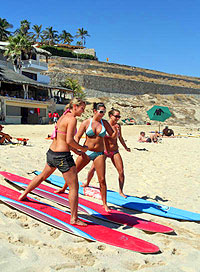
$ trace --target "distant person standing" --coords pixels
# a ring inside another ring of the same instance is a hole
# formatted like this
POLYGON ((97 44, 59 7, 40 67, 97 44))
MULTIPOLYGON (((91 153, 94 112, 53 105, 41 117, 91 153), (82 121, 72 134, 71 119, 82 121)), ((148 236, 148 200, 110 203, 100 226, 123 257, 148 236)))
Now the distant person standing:
POLYGON ((59 116, 60 115, 56 112, 54 112, 53 115, 53 122, 56 123, 57 123, 59 116))
POLYGON ((51 111, 49 111, 48 116, 49 120, 49 124, 52 124, 53 122, 53 115, 51 111))

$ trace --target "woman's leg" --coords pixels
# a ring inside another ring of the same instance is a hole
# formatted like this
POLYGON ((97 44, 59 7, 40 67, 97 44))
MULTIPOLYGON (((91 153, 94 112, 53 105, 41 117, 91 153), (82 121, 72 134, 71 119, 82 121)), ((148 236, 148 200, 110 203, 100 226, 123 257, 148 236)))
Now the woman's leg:
POLYGON ((123 192, 124 182, 125 178, 124 173, 123 161, 121 156, 120 153, 116 153, 116 155, 115 153, 111 159, 113 164, 117 170, 119 175, 118 179, 119 181, 119 194, 125 198, 126 198, 126 196, 123 192))
POLYGON ((88 157, 84 152, 83 155, 78 156, 76 160, 76 165, 77 173, 79 173, 90 161, 89 155, 88 157))
MULTIPOLYGON (((80 156, 79 155, 76 161, 76 169, 77 173, 81 171, 90 161, 90 158, 85 154, 84 154, 80 156)), ((61 193, 65 192, 66 188, 69 186, 69 182, 66 178, 65 180, 65 183, 63 187, 62 188, 55 191, 55 193, 61 193)))
POLYGON ((94 161, 94 167, 95 167, 98 178, 98 179, 100 186, 101 193, 104 209, 107 211, 109 211, 109 209, 107 205, 107 189, 105 177, 105 156, 103 155, 99 155, 94 161))
POLYGON ((71 216, 70 223, 73 224, 85 226, 88 224, 86 224, 78 218, 78 189, 79 185, 78 184, 78 180, 77 171, 75 166, 74 166, 70 168, 70 170, 64 173, 63 172, 63 177, 67 183, 69 187, 69 205, 70 203, 71 216))
POLYGON ((82 187, 86 187, 90 185, 89 184, 94 175, 95 171, 95 168, 94 163, 93 163, 89 171, 88 172, 87 179, 86 183, 84 183, 83 182, 82 187))
POLYGON ((24 200, 22 199, 26 198, 27 194, 33 190, 34 189, 41 184, 41 182, 48 178, 55 170, 56 168, 51 167, 47 164, 46 164, 44 169, 41 174, 40 174, 33 179, 29 184, 25 191, 20 195, 19 200, 24 200))
POLYGON ((3 144, 6 138, 4 135, 2 138, 1 136, 0 143, 1 144, 3 144))

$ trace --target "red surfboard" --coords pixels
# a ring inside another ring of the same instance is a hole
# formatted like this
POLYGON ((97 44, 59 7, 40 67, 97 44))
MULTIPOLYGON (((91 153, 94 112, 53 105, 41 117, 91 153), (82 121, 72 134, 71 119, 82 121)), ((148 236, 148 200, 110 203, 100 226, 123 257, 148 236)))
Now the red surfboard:
POLYGON ((88 224, 87 226, 70 225, 70 213, 65 212, 47 204, 40 202, 33 198, 27 197, 25 201, 20 201, 18 200, 20 193, 7 187, 0 185, 0 200, 10 206, 14 207, 14 208, 53 226, 74 234, 85 238, 89 240, 102 242, 110 245, 143 253, 155 253, 160 251, 157 246, 145 241, 129 235, 111 229, 101 225, 95 224, 88 220, 82 220, 88 224))
MULTIPOLYGON (((112 210, 108 213, 101 205, 95 203, 84 199, 79 197, 79 211, 84 212, 96 217, 116 223, 133 227, 146 231, 151 232, 170 233, 174 231, 172 228, 159 224, 139 218, 116 210, 112 210)), ((41 184, 31 192, 35 194, 50 200, 69 208, 68 195, 69 194, 65 193, 55 194, 55 189, 49 186, 41 184)), ((31 180, 11 173, 7 172, 0 171, 0 174, 4 176, 6 179, 24 189, 25 189, 31 180)))

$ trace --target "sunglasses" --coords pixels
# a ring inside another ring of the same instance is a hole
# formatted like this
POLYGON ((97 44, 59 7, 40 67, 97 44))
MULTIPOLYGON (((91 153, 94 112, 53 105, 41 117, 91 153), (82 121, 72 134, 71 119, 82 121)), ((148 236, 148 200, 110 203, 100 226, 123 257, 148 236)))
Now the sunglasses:
POLYGON ((105 114, 106 112, 106 110, 97 110, 97 112, 101 114, 105 114))
POLYGON ((121 116, 119 115, 112 115, 116 118, 121 118, 121 116))

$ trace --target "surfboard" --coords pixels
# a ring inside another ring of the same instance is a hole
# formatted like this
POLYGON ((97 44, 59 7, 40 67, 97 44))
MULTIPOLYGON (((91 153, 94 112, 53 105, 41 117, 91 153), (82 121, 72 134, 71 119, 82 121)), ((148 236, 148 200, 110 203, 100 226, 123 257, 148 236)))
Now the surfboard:
POLYGON ((41 221, 68 232, 82 237, 91 241, 97 241, 108 244, 114 246, 139 252, 144 253, 155 253, 160 251, 158 247, 155 245, 140 239, 120 232, 101 225, 95 224, 88 220, 82 219, 83 221, 87 223, 87 226, 70 225, 70 214, 52 206, 41 202, 33 198, 27 197, 25 201, 20 201, 18 200, 20 193, 14 190, 0 184, 0 201, 1 201, 10 206, 41 221))
MULTIPOLYGON (((107 201, 110 203, 126 208, 143 212, 155 215, 179 220, 190 221, 200 221, 200 214, 198 213, 188 211, 177 208, 172 207, 158 203, 146 200, 136 197, 127 195, 127 199, 121 196, 116 192, 111 190, 107 190, 107 201)), ((100 189, 95 187, 90 186, 88 187, 83 187, 79 186, 79 193, 88 196, 98 199, 101 199, 100 189)), ((61 177, 55 175, 51 175, 47 180, 51 183, 60 187, 64 186, 64 179, 61 177)), ((39 174, 42 172, 36 171, 34 171, 35 174, 39 174)))
MULTIPOLYGON (((125 225, 137 228, 146 231, 151 232, 170 233, 174 231, 172 228, 156 223, 139 218, 116 210, 112 210, 108 213, 101 205, 79 197, 79 208, 78 206, 79 211, 83 212, 101 219, 110 221, 118 224, 125 225)), ((63 193, 55 194, 55 188, 45 185, 41 184, 31 192, 35 194, 50 200, 69 208, 68 193, 63 193)), ((7 180, 13 183, 21 188, 26 189, 31 180, 14 174, 8 172, 0 171, 0 174, 7 180)))

